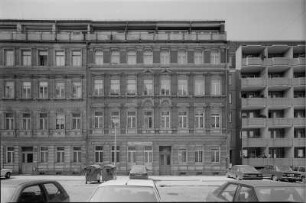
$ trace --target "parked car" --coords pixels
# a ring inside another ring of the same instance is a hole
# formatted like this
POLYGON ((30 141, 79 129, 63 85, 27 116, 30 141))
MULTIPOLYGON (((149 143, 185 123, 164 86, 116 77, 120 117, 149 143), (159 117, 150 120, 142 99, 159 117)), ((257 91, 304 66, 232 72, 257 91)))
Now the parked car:
POLYGON ((93 193, 89 199, 89 202, 160 202, 160 196, 158 191, 153 180, 140 180, 120 179, 115 180, 111 180, 103 183, 98 186, 93 193))
POLYGON ((302 166, 296 166, 298 167, 293 167, 293 171, 295 171, 301 174, 302 183, 303 181, 305 184, 306 180, 306 177, 305 179, 306 175, 306 167, 302 166))
POLYGON ((56 181, 50 180, 13 180, 8 181, 1 181, 1 203, 12 202, 69 202, 70 198, 69 196, 61 184, 56 181))
POLYGON ((273 181, 249 180, 243 180, 241 181, 229 181, 220 186, 216 189, 207 195, 206 201, 211 202, 271 202, 287 202, 291 201, 296 202, 306 202, 306 186, 302 184, 294 183, 277 182, 273 181))
POLYGON ((9 179, 10 178, 12 173, 12 169, 1 169, 1 177, 6 177, 4 178, 9 179))
POLYGON ((300 173, 294 171, 288 166, 266 165, 259 171, 261 171, 264 177, 275 181, 287 181, 291 182, 302 181, 302 177, 300 173))
POLYGON ((148 179, 148 175, 147 168, 143 165, 133 165, 129 173, 130 180, 131 179, 148 179))
POLYGON ((226 177, 230 178, 234 178, 238 180, 259 180, 263 179, 262 173, 257 170, 252 166, 248 165, 235 165, 226 173, 226 177))

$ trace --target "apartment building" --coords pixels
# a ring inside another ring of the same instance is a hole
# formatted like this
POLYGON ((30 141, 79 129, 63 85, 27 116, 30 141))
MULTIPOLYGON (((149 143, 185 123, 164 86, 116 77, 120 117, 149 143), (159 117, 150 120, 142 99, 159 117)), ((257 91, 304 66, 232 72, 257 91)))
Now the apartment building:
POLYGON ((305 69, 305 42, 238 42, 238 48, 236 52, 236 67, 241 76, 241 115, 242 127, 241 131, 242 147, 242 163, 252 165, 256 167, 261 167, 268 164, 276 165, 299 166, 305 166, 306 150, 305 123, 306 125, 305 112, 305 69))
POLYGON ((126 174, 133 164, 145 164, 153 174, 191 174, 224 173, 229 163, 230 141, 228 95, 228 49, 224 21, 83 21, 2 20, 0 24, 0 89, 1 167, 11 168, 17 173, 79 173, 87 164, 98 164, 115 163, 119 173, 126 174))

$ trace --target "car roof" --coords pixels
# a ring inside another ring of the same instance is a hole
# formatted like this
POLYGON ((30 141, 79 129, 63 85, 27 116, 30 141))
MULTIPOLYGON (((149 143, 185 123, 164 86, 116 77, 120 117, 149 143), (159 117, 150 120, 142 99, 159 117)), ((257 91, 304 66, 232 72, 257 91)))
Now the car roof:
POLYGON ((58 181, 50 180, 32 180, 22 179, 24 180, 16 179, 10 179, 8 180, 1 180, 1 187, 12 187, 25 186, 34 184, 47 183, 53 182, 53 183, 58 181))
POLYGON ((126 185, 131 186, 142 186, 151 187, 155 187, 154 181, 149 179, 119 179, 115 180, 111 180, 103 183, 98 186, 98 187, 111 186, 122 186, 126 185))
POLYGON ((227 182, 234 183, 249 185, 255 187, 263 187, 267 186, 272 187, 277 186, 281 186, 290 187, 288 186, 297 187, 295 186, 301 187, 305 187, 305 185, 298 183, 293 183, 281 182, 269 180, 242 180, 236 181, 232 180, 234 181, 229 181, 227 182))

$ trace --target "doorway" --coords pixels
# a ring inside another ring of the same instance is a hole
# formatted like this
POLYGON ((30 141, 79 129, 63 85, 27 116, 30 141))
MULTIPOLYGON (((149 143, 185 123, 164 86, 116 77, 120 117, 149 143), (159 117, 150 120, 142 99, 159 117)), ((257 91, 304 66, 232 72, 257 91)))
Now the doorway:
POLYGON ((171 175, 171 146, 160 146, 159 149, 159 167, 160 175, 171 175))
POLYGON ((22 174, 32 174, 33 166, 33 147, 23 147, 21 148, 22 154, 22 174))

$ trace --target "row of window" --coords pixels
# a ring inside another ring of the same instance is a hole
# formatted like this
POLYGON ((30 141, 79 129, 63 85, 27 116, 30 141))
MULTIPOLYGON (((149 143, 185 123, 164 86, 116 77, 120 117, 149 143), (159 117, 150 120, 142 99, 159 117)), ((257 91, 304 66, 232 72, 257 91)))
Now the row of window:
MULTIPOLYGON (((268 130, 269 136, 269 138, 285 138, 286 136, 286 130, 283 128, 273 128, 268 130)), ((245 130, 241 131, 242 138, 261 138, 261 136, 260 129, 247 129, 249 130, 245 130)), ((306 138, 305 133, 305 128, 295 128, 294 131, 294 138, 306 138)))
MULTIPOLYGON (((194 96, 205 96, 205 82, 204 77, 195 77, 194 82, 194 96)), ((171 95, 171 77, 162 77, 160 81, 160 95, 167 96, 171 95)), ((54 98, 58 99, 64 99, 66 96, 66 85, 64 81, 56 81, 54 86, 55 92, 54 98)), ((6 81, 4 84, 4 98, 9 99, 15 99, 15 81, 6 81)), ((102 79, 94 79, 93 86, 93 96, 105 96, 104 82, 106 82, 102 79)), ((188 96, 188 82, 187 78, 179 78, 177 86, 177 96, 188 96)), ((148 78, 143 80, 143 95, 148 96, 154 96, 154 82, 152 78, 148 78)), ((38 84, 38 92, 39 90, 38 98, 42 99, 46 99, 50 96, 47 95, 51 88, 48 82, 44 81, 40 81, 38 84)), ((126 95, 137 95, 137 81, 136 77, 126 79, 126 95)), ((32 98, 32 83, 29 81, 25 81, 21 83, 21 98, 28 99, 32 98)), ((120 95, 122 90, 120 90, 120 80, 115 78, 110 80, 110 84, 109 95, 120 95)), ((222 94, 221 89, 221 80, 218 78, 211 80, 211 95, 215 96, 219 96, 222 94)), ((71 90, 72 94, 72 98, 82 98, 82 82, 72 82, 71 90)))
MULTIPOLYGON (((268 155, 265 155, 263 149, 262 149, 258 147, 255 147, 251 148, 243 148, 242 152, 243 158, 286 158, 286 149, 281 147, 271 147, 270 146, 268 155)), ((294 154, 293 158, 306 158, 306 147, 294 147, 294 154)))
MULTIPOLYGON (((50 86, 48 82, 44 81, 40 81, 38 84, 38 98, 41 99, 48 99, 49 97, 50 86)), ((21 98, 26 99, 34 98, 33 97, 32 92, 33 86, 32 88, 32 84, 30 81, 26 81, 21 83, 21 98)), ((15 82, 13 81, 6 81, 4 85, 4 98, 7 99, 14 99, 15 97, 15 82)), ((55 98, 60 99, 64 99, 66 96, 66 86, 65 82, 61 81, 59 82, 55 82, 55 98)), ((76 81, 78 82, 72 82, 71 89, 71 97, 75 99, 81 99, 82 97, 82 82, 76 81)))
MULTIPOLYGON (((205 112, 202 108, 198 110, 195 110, 194 117, 194 127, 197 129, 205 129, 205 112)), ((149 130, 154 128, 154 110, 145 110, 143 114, 143 128, 149 130)), ((160 128, 165 129, 171 129, 171 110, 161 110, 160 115, 160 128)), ((127 113, 126 119, 127 129, 133 129, 137 128, 137 110, 129 110, 127 113)), ((189 126, 189 119, 187 110, 179 110, 178 115, 178 128, 187 129, 189 126)), ((23 113, 21 116, 20 129, 25 130, 32 130, 32 125, 31 121, 32 119, 30 113, 23 113)), ((100 129, 104 128, 104 115, 102 111, 96 111, 94 114, 93 128, 100 129)), ((50 119, 47 113, 40 113, 38 116, 38 129, 43 130, 48 130, 48 124, 50 119)), ((221 113, 211 113, 210 116, 210 127, 214 129, 221 129, 221 113)), ((15 125, 14 113, 5 113, 5 130, 13 130, 15 125)), ((81 129, 81 114, 77 113, 73 113, 71 116, 71 129, 81 129)), ((66 122, 67 119, 64 114, 57 114, 55 118, 56 129, 65 129, 66 122)), ((120 111, 112 111, 110 115, 111 121, 118 120, 120 120, 120 111)), ((115 128, 115 123, 111 122, 111 128, 114 129, 115 128)), ((118 127, 120 128, 120 122, 118 127)))
MULTIPOLYGON (((203 147, 199 147, 192 152, 190 152, 185 148, 180 148, 178 151, 178 159, 179 163, 185 163, 189 162, 188 157, 188 153, 194 153, 194 158, 193 162, 198 163, 204 163, 204 151, 203 147)), ((65 147, 60 146, 55 148, 55 163, 62 163, 67 162, 66 158, 71 159, 65 155, 65 147)), ((153 150, 152 146, 144 146, 144 149, 140 151, 143 155, 143 159, 144 163, 153 163, 153 150)), ((103 146, 95 146, 94 155, 94 161, 97 163, 103 163, 105 157, 103 146)), ((46 163, 49 161, 49 157, 50 151, 47 147, 43 146, 39 148, 39 156, 38 158, 40 163, 46 163)), ((128 163, 136 163, 136 153, 140 152, 137 151, 135 146, 128 146, 127 149, 127 159, 126 159, 128 163)), ((215 163, 220 163, 220 147, 209 147, 211 156, 210 162, 215 163)), ((72 147, 72 163, 81 163, 82 152, 81 147, 72 147)), ((14 163, 14 157, 15 152, 14 151, 14 147, 6 147, 6 163, 14 163)), ((117 151, 113 145, 111 151, 111 161, 114 162, 115 160, 115 152, 116 154, 117 163, 120 163, 120 150, 120 146, 117 146, 117 151)), ((23 153, 22 160, 23 163, 33 163, 33 153, 29 153, 23 153)))
MULTIPOLYGON (((221 55, 219 50, 205 51, 195 51, 192 56, 193 58, 194 64, 202 64, 206 63, 211 64, 221 64, 221 55)), ((185 64, 190 63, 191 60, 187 61, 187 50, 182 50, 177 52, 176 56, 172 55, 169 50, 161 50, 159 57, 159 63, 164 65, 172 63, 185 64), (176 58, 175 62, 172 61, 176 58)), ((110 62, 105 62, 107 61, 105 52, 101 50, 96 50, 94 53, 94 65, 102 65, 106 63, 117 64, 123 63, 120 51, 111 51, 110 56, 110 62)), ((66 60, 65 50, 55 50, 54 55, 54 62, 55 66, 63 66, 67 65, 66 60)), ((6 49, 4 52, 4 66, 15 66, 15 50, 6 49)), ((26 49, 21 51, 21 66, 30 66, 33 64, 32 59, 32 51, 26 49)), ((82 50, 71 50, 71 66, 82 66, 82 50)), ((50 60, 48 56, 48 50, 38 50, 37 61, 38 66, 48 66, 48 60, 50 60)), ((137 60, 139 53, 135 51, 127 51, 126 58, 126 64, 133 65, 139 63, 139 59, 137 60)), ((144 51, 142 56, 143 64, 148 65, 153 64, 153 51, 144 51)))

